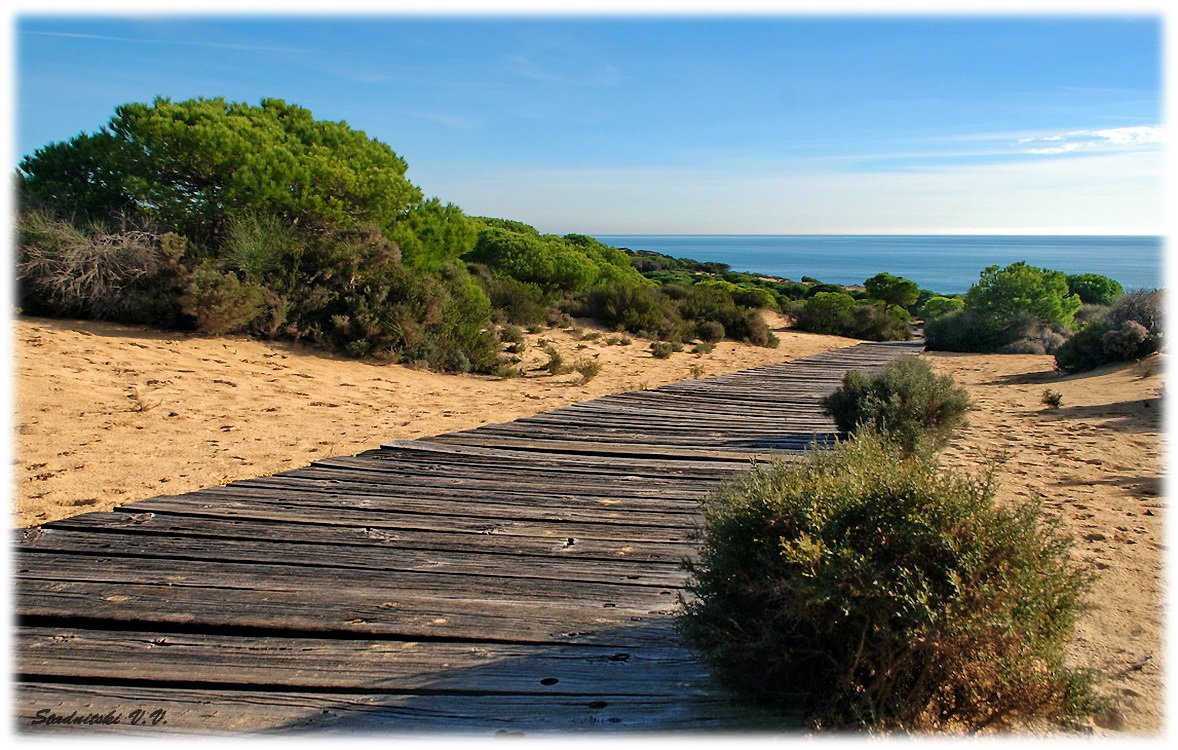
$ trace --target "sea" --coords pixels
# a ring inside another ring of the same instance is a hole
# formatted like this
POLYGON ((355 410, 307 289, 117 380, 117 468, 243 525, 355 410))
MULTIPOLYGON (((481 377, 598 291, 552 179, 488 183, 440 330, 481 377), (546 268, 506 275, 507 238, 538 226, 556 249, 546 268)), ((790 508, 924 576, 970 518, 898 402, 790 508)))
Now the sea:
POLYGON ((913 280, 923 289, 948 294, 966 292, 988 265, 1005 266, 1018 261, 1071 274, 1096 273, 1118 280, 1127 291, 1164 287, 1164 242, 1161 236, 916 235, 594 235, 599 241, 616 247, 653 251, 679 258, 728 263, 734 271, 757 273, 800 281, 803 276, 841 285, 858 284, 882 271, 913 280))

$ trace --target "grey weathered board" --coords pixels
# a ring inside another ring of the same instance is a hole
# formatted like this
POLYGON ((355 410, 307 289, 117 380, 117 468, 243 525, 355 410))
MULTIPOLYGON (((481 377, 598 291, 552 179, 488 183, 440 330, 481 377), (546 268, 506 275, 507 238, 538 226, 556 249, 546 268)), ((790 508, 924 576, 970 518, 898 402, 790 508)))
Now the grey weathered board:
POLYGON ((324 459, 304 468, 176 496, 162 496, 17 532, 13 568, 17 609, 15 715, 19 732, 205 733, 323 731, 486 733, 566 731, 748 729, 773 725, 772 720, 729 699, 678 640, 672 622, 685 579, 681 562, 694 556, 701 498, 760 459, 796 454, 835 431, 819 403, 849 369, 877 368, 916 345, 866 344, 723 376, 610 396, 511 422, 419 440, 396 441, 355 456, 324 459))

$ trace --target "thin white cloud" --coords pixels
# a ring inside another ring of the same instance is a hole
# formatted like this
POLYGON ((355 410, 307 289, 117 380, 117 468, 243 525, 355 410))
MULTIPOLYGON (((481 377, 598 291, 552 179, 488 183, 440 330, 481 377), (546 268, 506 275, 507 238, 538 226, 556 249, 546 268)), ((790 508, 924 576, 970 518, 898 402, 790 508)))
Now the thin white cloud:
POLYGON ((1037 155, 1055 155, 1082 152, 1100 152, 1129 150, 1164 143, 1164 127, 1149 125, 1093 130, 1077 130, 1060 134, 1027 136, 1019 138, 1015 143, 1021 153, 1037 155))
POLYGON ((528 78, 548 83, 577 86, 612 86, 620 81, 620 69, 613 65, 605 64, 586 70, 560 71, 550 64, 542 64, 525 54, 515 54, 506 56, 516 74, 528 78))
POLYGON ((136 38, 94 34, 66 32, 54 32, 23 30, 19 33, 27 35, 114 42, 136 44, 168 45, 172 46, 179 45, 248 51, 271 52, 282 52, 287 53, 304 51, 297 48, 259 45, 165 39, 136 38))

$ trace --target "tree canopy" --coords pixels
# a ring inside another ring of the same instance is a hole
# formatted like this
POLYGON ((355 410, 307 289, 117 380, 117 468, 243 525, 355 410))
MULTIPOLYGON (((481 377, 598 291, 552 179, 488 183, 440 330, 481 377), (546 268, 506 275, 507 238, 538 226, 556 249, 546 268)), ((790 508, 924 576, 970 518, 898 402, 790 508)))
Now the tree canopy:
POLYGON ((1124 295, 1124 290, 1121 284, 1115 280, 1099 274, 1086 273, 1067 276, 1067 282, 1070 292, 1078 296, 1084 304, 1111 305, 1124 295))
POLYGON ((497 219, 481 219, 483 226, 473 249, 466 257, 469 261, 485 264, 495 271, 549 291, 580 292, 600 283, 648 284, 632 266, 626 254, 584 235, 561 236, 542 234, 532 227, 520 222, 497 219))
POLYGON ((343 123, 315 120, 310 111, 277 99, 263 99, 258 106, 216 98, 179 101, 158 97, 152 104, 132 103, 119 106, 108 124, 97 133, 46 146, 20 162, 23 199, 81 218, 105 221, 124 213, 142 215, 158 225, 203 243, 217 244, 231 216, 244 212, 274 216, 312 231, 366 224, 388 229, 422 198, 420 191, 405 178, 407 163, 388 146, 343 123))
POLYGON ((1016 262, 1004 268, 994 265, 988 267, 981 273, 979 281, 968 290, 965 297, 965 309, 978 315, 996 329, 1002 330, 1029 316, 1044 325, 1065 329, 1071 326, 1075 313, 1082 304, 1079 297, 1070 293, 1066 276, 1062 272, 1028 266, 1025 262, 1016 262))
POLYGON ((887 273, 880 273, 865 281, 865 289, 870 297, 884 302, 885 312, 893 306, 906 307, 913 305, 917 300, 920 290, 916 283, 908 279, 887 273))

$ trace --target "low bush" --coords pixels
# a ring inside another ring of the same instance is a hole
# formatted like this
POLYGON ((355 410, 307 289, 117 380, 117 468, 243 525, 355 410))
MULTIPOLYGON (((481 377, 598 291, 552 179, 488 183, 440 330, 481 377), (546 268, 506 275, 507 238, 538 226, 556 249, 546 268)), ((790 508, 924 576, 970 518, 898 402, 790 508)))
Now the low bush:
POLYGON ((261 313, 265 297, 264 288, 251 282, 243 282, 233 273, 226 273, 218 270, 209 262, 198 267, 190 274, 186 288, 179 301, 184 312, 196 321, 197 329, 208 334, 219 335, 242 330, 261 313))
POLYGON ((841 432, 858 433, 866 429, 880 433, 909 452, 925 449, 939 449, 948 443, 956 429, 965 424, 965 416, 971 405, 968 394, 947 375, 937 375, 926 361, 913 356, 904 356, 890 363, 878 373, 870 374, 859 371, 848 371, 844 376, 841 387, 821 401, 825 411, 832 416, 841 432))
POLYGON ((1113 304, 1125 293, 1122 285, 1114 279, 1098 274, 1087 273, 1066 276, 1066 281, 1069 291, 1080 298, 1083 303, 1108 306, 1113 304))
POLYGON ((1161 291, 1137 292, 1122 296, 1103 316, 1092 319, 1054 352, 1057 368, 1069 372, 1076 372, 1090 370, 1108 363, 1140 359, 1160 349, 1163 341, 1162 321, 1163 316, 1161 291))
POLYGON ((964 308, 964 300, 956 297, 932 296, 920 306, 918 312, 926 323, 960 311, 964 308))
POLYGON ((787 313, 793 316, 797 327, 812 332, 875 340, 907 340, 912 337, 909 327, 910 315, 902 307, 894 306, 889 308, 882 302, 873 300, 859 301, 845 292, 818 292, 806 300, 804 304, 791 306, 787 313))
POLYGON ((561 375, 570 372, 571 368, 564 364, 563 355, 550 344, 545 344, 540 348, 548 355, 548 359, 539 369, 545 370, 552 375, 561 375))
POLYGON ((650 349, 652 357, 662 359, 669 359, 674 350, 673 346, 670 342, 664 341, 655 341, 650 343, 650 349))
POLYGON ((1089 371, 1104 364, 1108 361, 1103 342, 1104 335, 1112 331, 1112 326, 1106 316, 1089 323, 1074 334, 1054 352, 1056 368, 1068 372, 1089 371))
POLYGON ((1077 330, 1081 329, 1090 323, 1106 316, 1111 309, 1111 305, 1083 304, 1074 317, 1074 322, 1077 330))
POLYGON ((499 340, 506 344, 521 344, 525 342, 523 330, 517 326, 513 325, 505 325, 499 329, 499 340))
POLYGON ((639 284, 608 284, 593 288, 586 294, 584 314, 609 327, 653 338, 667 338, 677 333, 682 323, 675 307, 654 286, 639 284))
POLYGON ((1132 320, 1126 320, 1119 328, 1108 331, 1100 338, 1104 352, 1111 360, 1124 360, 1136 358, 1139 350, 1149 336, 1149 331, 1141 324, 1132 320))
POLYGON ((579 359, 573 365, 571 369, 581 375, 581 384, 587 383, 599 374, 601 370, 601 365, 596 359, 579 359))
POLYGON ((1120 327, 1127 321, 1134 321, 1142 325, 1157 345, 1150 351, 1156 351, 1160 346, 1160 337, 1162 336, 1164 315, 1163 292, 1159 290, 1152 291, 1138 291, 1123 296, 1112 307, 1109 313, 1109 320, 1116 327, 1120 327))
POLYGON ((1050 354, 1054 352, 1066 341, 1066 337, 1060 333, 1050 328, 1034 322, 1029 322, 1019 333, 1019 338, 999 347, 997 351, 1004 354, 1050 354))
POLYGON ((927 349, 957 352, 993 352, 1008 342, 1003 340, 1002 331, 996 329, 980 316, 969 311, 954 312, 930 321, 926 321, 924 332, 927 349))
POLYGON ((1070 541, 1042 520, 1036 505, 995 504, 993 483, 940 469, 930 458, 909 456, 875 436, 868 435, 800 460, 758 467, 706 501, 703 543, 697 562, 688 562, 690 596, 679 622, 686 641, 706 658, 721 681, 746 698, 793 713, 801 696, 810 725, 824 729, 973 731, 1008 727, 1031 719, 1073 725, 1108 705, 1094 693, 1094 675, 1065 665, 1066 648, 1092 576, 1070 558, 1070 541))
POLYGON ((27 314, 105 319, 133 323, 149 323, 166 326, 178 324, 181 314, 177 298, 184 285, 185 268, 178 263, 185 249, 184 239, 172 234, 160 235, 134 229, 111 233, 98 226, 82 228, 35 211, 20 215, 17 225, 17 277, 20 308, 27 314))
POLYGON ((725 327, 720 323, 713 320, 708 320, 700 323, 696 328, 696 332, 700 339, 709 342, 713 342, 721 340, 725 337, 725 327))
POLYGON ((496 319, 519 325, 531 326, 545 321, 549 313, 549 309, 544 291, 534 284, 519 281, 508 276, 493 274, 487 267, 472 264, 472 272, 490 300, 496 319))
POLYGON ((834 292, 824 291, 811 295, 802 306, 796 310, 798 327, 811 332, 839 335, 851 328, 856 302, 851 296, 841 291, 834 292))
POLYGON ((908 324, 911 317, 904 308, 896 306, 889 308, 880 303, 858 303, 853 311, 851 327, 846 335, 873 341, 908 340, 913 338, 908 324))

